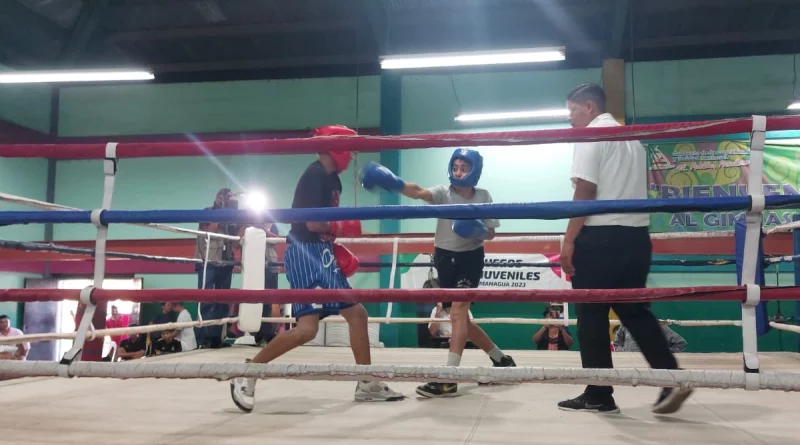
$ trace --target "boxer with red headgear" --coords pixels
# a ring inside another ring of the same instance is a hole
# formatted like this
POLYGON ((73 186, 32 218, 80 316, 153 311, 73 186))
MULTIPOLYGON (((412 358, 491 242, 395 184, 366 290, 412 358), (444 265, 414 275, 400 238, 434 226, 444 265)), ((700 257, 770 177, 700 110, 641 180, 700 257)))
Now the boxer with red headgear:
MULTIPOLYGON (((349 250, 333 241, 338 236, 352 237, 361 235, 361 221, 342 221, 293 223, 288 237, 284 258, 286 277, 292 289, 351 289, 347 277, 352 276, 359 267, 358 260, 349 250)), ((330 315, 342 315, 350 326, 350 341, 356 364, 371 365, 371 360, 366 309, 360 304, 331 302, 322 304, 292 304, 292 315, 298 320, 295 328, 278 334, 251 361, 255 363, 267 363, 295 348, 303 345, 315 338, 319 328, 320 320, 330 315)), ((321 152, 318 160, 310 165, 301 176, 296 187, 292 208, 311 208, 338 207, 342 190, 339 173, 347 168, 351 156, 349 152, 321 152)), ((404 398, 403 394, 394 391, 384 384, 376 381, 358 381, 354 396, 356 401, 398 401, 404 398)), ((243 411, 249 412, 253 409, 256 379, 236 378, 231 381, 231 395, 235 404, 243 411)), ((342 126, 325 126, 312 131, 313 136, 331 136, 354 135, 354 131, 342 126)))
MULTIPOLYGON (((355 131, 345 126, 339 125, 329 125, 316 128, 312 132, 312 137, 329 136, 353 136, 358 134, 355 131)), ((322 156, 329 155, 336 167, 337 174, 346 170, 352 158, 352 153, 349 151, 331 151, 319 153, 322 156)))

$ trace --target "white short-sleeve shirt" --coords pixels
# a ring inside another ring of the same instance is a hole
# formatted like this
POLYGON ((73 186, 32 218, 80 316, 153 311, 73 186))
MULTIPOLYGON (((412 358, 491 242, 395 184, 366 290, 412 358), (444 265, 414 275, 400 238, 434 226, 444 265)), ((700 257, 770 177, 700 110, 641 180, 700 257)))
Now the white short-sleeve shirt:
MULTIPOLYGON (((182 329, 176 337, 177 340, 181 342, 181 347, 183 351, 188 351, 197 349, 197 345, 194 328, 191 327, 182 329)), ((192 318, 187 309, 183 309, 179 314, 176 321, 178 323, 191 322, 192 318)))
MULTIPOLYGON (((452 324, 448 322, 442 322, 439 324, 440 330, 440 334, 438 335, 442 338, 448 338, 452 336, 452 324)), ((430 318, 450 319, 450 315, 448 310, 443 310, 441 314, 437 318, 436 315, 437 307, 434 307, 431 312, 430 318)), ((468 310, 468 316, 471 321, 473 319, 473 315, 471 311, 472 310, 468 310)), ((428 328, 433 324, 429 323, 428 328)))
MULTIPOLYGON (((14 354, 18 351, 18 344, 4 344, 0 346, 0 352, 5 352, 9 353, 14 354)), ((13 327, 9 327, 9 332, 5 335, 0 333, 0 337, 15 337, 24 335, 23 331, 13 327)), ((24 346, 26 350, 30 350, 30 344, 27 342, 23 342, 24 346)), ((27 358, 22 358, 23 361, 27 358)))
MULTIPOLYGON (((597 200, 647 199, 647 174, 646 153, 640 141, 602 141, 600 142, 575 143, 571 176, 573 187, 579 178, 597 185, 597 200)), ((585 222, 586 226, 605 226, 614 225, 640 227, 650 225, 650 214, 606 214, 589 216, 585 222)), ((621 126, 610 113, 603 113, 593 120, 587 127, 602 127, 621 126)))

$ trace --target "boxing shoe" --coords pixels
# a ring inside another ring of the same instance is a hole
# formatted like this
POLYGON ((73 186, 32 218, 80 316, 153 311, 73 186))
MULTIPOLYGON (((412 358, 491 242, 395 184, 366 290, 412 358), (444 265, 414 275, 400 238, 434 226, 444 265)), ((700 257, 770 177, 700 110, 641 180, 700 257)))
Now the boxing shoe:
POLYGON ((256 380, 255 378, 250 378, 238 377, 231 380, 230 385, 230 391, 233 402, 239 409, 247 413, 251 412, 254 407, 254 400, 256 380))
POLYGON ((652 412, 658 414, 668 414, 677 412, 685 401, 692 393, 694 389, 681 387, 675 388, 671 387, 669 388, 663 388, 657 400, 652 409, 652 412))
POLYGON ((406 397, 401 393, 394 391, 381 381, 369 381, 367 382, 358 382, 354 396, 355 400, 359 402, 395 401, 403 400, 406 397))
POLYGON ((564 401, 558 403, 558 408, 563 411, 572 411, 589 412, 605 414, 615 414, 621 412, 610 394, 607 398, 600 400, 590 400, 588 396, 584 393, 577 397, 576 398, 564 401))

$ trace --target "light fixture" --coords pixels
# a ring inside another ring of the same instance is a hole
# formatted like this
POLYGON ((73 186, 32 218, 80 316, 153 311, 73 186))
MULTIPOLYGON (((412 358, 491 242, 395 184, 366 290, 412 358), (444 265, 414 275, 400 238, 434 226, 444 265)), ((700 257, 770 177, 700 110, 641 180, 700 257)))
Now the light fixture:
POLYGON ((489 121, 496 120, 529 119, 564 118, 569 117, 569 111, 566 109, 544 109, 542 110, 532 110, 526 111, 504 112, 482 113, 468 114, 463 114, 456 116, 455 120, 461 122, 489 121))
POLYGON ((800 101, 797 101, 792 103, 786 108, 789 110, 800 110, 800 101))
POLYGON ((25 83, 47 83, 70 82, 96 82, 119 81, 152 80, 154 76, 151 72, 145 71, 99 70, 66 70, 64 71, 18 71, 4 72, 0 73, 0 84, 25 83))
POLYGON ((252 191, 245 194, 245 204, 247 208, 256 212, 263 212, 267 207, 267 198, 262 192, 252 191))
POLYGON ((534 48, 532 49, 524 49, 493 51, 446 53, 440 53, 386 56, 381 57, 381 69, 399 69, 445 67, 489 65, 548 62, 565 60, 564 48, 534 48))

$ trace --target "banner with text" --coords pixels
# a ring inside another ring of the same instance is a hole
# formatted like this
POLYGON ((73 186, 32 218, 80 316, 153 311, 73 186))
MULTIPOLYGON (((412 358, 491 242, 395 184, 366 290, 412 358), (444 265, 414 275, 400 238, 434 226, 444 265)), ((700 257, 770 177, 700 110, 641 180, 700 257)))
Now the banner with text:
MULTIPOLYGON (((715 142, 662 144, 647 144, 648 160, 649 198, 685 198, 743 196, 748 195, 747 182, 749 171, 749 148, 746 142, 723 141, 715 142)), ((800 151, 796 145, 767 145, 764 150, 763 195, 798 195, 800 188, 800 151)), ((661 232, 732 230, 738 218, 743 217, 743 212, 689 212, 683 213, 651 215, 651 232, 661 232)), ((797 211, 787 210, 764 211, 764 225, 771 226, 791 222, 797 211)))
MULTIPOLYGON (((545 267, 513 266, 519 263, 551 263, 558 262, 558 254, 550 257, 540 254, 486 254, 485 259, 485 265, 479 288, 492 289, 505 289, 509 288, 526 289, 571 289, 571 284, 563 278, 559 267, 545 267)), ((431 277, 436 277, 436 270, 423 267, 412 267, 407 269, 401 275, 401 288, 408 289, 416 289, 423 288, 424 283, 431 277)), ((414 259, 414 263, 431 263, 430 255, 420 254, 414 259)))

